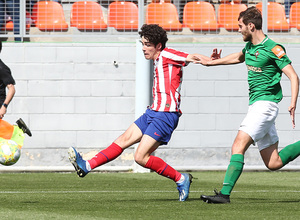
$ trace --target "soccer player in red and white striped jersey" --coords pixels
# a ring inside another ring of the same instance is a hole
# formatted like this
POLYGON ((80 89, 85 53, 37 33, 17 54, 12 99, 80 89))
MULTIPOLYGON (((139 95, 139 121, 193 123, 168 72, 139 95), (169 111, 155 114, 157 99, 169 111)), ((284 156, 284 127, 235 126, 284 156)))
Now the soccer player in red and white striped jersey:
POLYGON ((186 66, 187 64, 186 60, 189 54, 182 52, 169 48, 165 48, 158 56, 154 61, 154 72, 153 95, 153 103, 151 109, 155 111, 170 112, 179 112, 180 102, 180 89, 182 81, 182 67, 186 66))
POLYGON ((140 165, 156 172, 161 175, 171 179, 177 184, 177 188, 179 192, 179 201, 184 201, 188 198, 190 185, 192 181, 192 176, 187 173, 180 173, 165 162, 159 157, 151 155, 160 145, 167 144, 170 139, 173 132, 177 126, 181 114, 180 109, 180 89, 182 81, 182 70, 189 62, 200 63, 201 59, 211 59, 199 54, 189 54, 166 47, 166 43, 168 40, 166 32, 162 27, 152 24, 148 25, 144 24, 139 33, 141 38, 142 48, 144 56, 147 60, 153 60, 154 66, 153 103, 140 118, 139 118, 119 137, 108 147, 100 152, 91 159, 87 161, 83 160, 80 154, 72 146, 69 150, 69 158, 80 177, 84 177, 89 172, 93 169, 115 159, 122 154, 123 150, 131 146, 136 143, 139 143, 134 156, 135 161, 140 165))

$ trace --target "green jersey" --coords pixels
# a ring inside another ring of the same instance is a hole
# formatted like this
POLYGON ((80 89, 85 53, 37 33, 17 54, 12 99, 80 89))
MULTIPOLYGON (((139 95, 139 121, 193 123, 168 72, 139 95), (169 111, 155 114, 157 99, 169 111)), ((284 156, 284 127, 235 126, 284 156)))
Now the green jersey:
POLYGON ((250 105, 257 101, 262 100, 275 102, 277 103, 281 101, 283 96, 281 87, 280 82, 282 74, 282 69, 287 65, 291 63, 285 52, 285 48, 281 45, 268 38, 268 35, 260 44, 254 45, 250 42, 247 43, 245 47, 242 51, 245 56, 245 61, 248 71, 249 97, 249 105, 250 105))

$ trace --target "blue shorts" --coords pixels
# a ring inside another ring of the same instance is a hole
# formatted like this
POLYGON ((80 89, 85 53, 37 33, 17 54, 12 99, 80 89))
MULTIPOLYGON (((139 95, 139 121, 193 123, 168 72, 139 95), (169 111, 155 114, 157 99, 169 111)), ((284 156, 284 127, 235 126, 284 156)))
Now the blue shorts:
POLYGON ((168 143, 174 130, 175 130, 178 124, 180 113, 176 112, 160 112, 154 111, 150 109, 147 109, 145 113, 137 119, 134 123, 139 127, 143 134, 144 135, 145 134, 153 138, 157 141, 164 145, 168 143))

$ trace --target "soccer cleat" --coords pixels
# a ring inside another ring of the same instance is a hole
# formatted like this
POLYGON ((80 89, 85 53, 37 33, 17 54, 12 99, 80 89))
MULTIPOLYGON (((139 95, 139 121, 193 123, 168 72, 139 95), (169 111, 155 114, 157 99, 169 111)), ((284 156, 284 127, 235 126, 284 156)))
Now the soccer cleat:
POLYGON ((30 130, 22 119, 21 118, 16 121, 16 122, 19 128, 25 133, 29 136, 31 137, 32 135, 30 130))
POLYGON ((81 155, 78 153, 74 147, 70 147, 68 151, 69 157, 70 162, 71 162, 75 169, 79 177, 83 177, 89 173, 89 172, 86 167, 86 161, 82 159, 81 155))
POLYGON ((211 196, 201 195, 200 199, 207 203, 219 204, 230 203, 230 195, 224 195, 220 192, 217 192, 217 190, 214 190, 215 194, 216 195, 211 196))
POLYGON ((184 181, 181 183, 177 183, 177 188, 179 192, 179 201, 184 201, 188 198, 189 194, 190 185, 192 182, 193 175, 186 173, 181 174, 185 177, 184 181))

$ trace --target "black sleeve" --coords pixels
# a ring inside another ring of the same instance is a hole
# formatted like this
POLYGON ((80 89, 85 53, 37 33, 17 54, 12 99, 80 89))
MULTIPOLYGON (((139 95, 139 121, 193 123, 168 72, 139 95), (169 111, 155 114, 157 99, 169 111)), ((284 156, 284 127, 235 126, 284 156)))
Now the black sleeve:
POLYGON ((3 83, 6 86, 10 84, 11 84, 15 85, 15 81, 13 77, 12 76, 10 68, 3 63, 1 59, 0 62, 0 79, 3 83))

